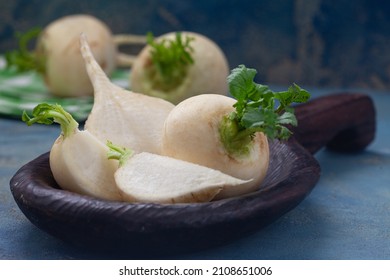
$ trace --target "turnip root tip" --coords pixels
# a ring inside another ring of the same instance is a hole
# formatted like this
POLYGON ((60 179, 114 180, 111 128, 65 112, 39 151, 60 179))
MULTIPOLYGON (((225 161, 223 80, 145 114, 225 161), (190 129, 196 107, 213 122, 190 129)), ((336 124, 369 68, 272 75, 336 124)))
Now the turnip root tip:
POLYGON ((118 145, 126 147, 131 147, 137 152, 145 151, 159 154, 161 151, 161 141, 163 125, 166 117, 173 108, 173 104, 159 98, 152 97, 137 93, 128 91, 110 82, 106 75, 94 58, 87 41, 86 35, 82 34, 80 37, 81 50, 85 63, 86 68, 94 89, 94 102, 93 107, 85 123, 85 128, 93 134, 104 143, 108 140, 112 141, 118 145))

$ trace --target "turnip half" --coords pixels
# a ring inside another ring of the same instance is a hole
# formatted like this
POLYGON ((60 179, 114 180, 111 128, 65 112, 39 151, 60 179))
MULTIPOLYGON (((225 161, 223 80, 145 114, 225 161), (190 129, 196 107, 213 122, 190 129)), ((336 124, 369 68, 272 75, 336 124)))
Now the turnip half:
POLYGON ((92 95, 92 86, 89 80, 79 49, 79 37, 82 32, 88 34, 92 50, 98 63, 109 76, 119 64, 131 65, 132 59, 125 55, 118 52, 118 45, 123 44, 136 44, 145 42, 145 38, 140 36, 134 36, 133 40, 125 40, 125 36, 120 35, 117 39, 112 33, 108 26, 100 20, 90 15, 82 14, 64 16, 52 22, 41 31, 38 29, 34 29, 25 36, 21 38, 20 45, 20 50, 6 53, 7 63, 10 66, 15 65, 21 70, 35 70, 42 74, 45 83, 51 94, 61 97, 74 97, 92 95), (38 36, 34 51, 30 52, 27 48, 27 42, 35 36, 38 36))
POLYGON ((165 99, 175 104, 187 98, 195 95, 209 93, 227 95, 228 90, 226 78, 229 73, 229 68, 227 60, 223 52, 215 42, 200 34, 192 32, 171 32, 156 38, 149 34, 148 43, 136 58, 132 67, 130 77, 130 86, 132 90, 149 95, 165 99))
POLYGON ((269 161, 269 152, 268 139, 287 139, 292 132, 284 125, 298 125, 290 103, 305 102, 310 97, 309 93, 295 84, 282 92, 273 92, 266 86, 258 84, 253 81, 257 71, 241 65, 232 71, 228 78, 230 92, 235 99, 226 96, 209 94, 194 96, 183 101, 174 108, 165 121, 162 146, 163 155, 191 162, 212 168, 237 178, 251 181, 244 185, 225 188, 218 194, 216 198, 232 197, 254 191, 259 187, 267 172, 269 161))
POLYGON ((116 186, 114 178, 114 174, 118 167, 117 163, 107 160, 108 147, 86 130, 80 131, 78 128, 78 124, 69 113, 64 110, 60 105, 54 105, 43 103, 36 106, 33 111, 31 118, 25 111, 22 118, 29 126, 34 123, 51 124, 54 122, 59 123, 61 127, 61 133, 51 148, 49 160, 52 173, 55 180, 62 189, 81 194, 109 200, 121 201, 122 197, 116 186))
POLYGON ((110 148, 109 158, 119 160, 119 167, 114 176, 118 189, 120 190, 125 201, 134 202, 169 203, 182 203, 205 202, 211 201, 222 189, 241 185, 248 182, 230 176, 216 170, 202 166, 168 157, 145 152, 135 154, 129 149, 119 147, 109 142, 107 144, 110 148))
POLYGON ((80 35, 81 50, 89 76, 94 88, 94 102, 93 107, 85 123, 85 128, 93 134, 104 143, 109 140, 120 146, 130 147, 137 152, 145 151, 158 154, 161 153, 161 140, 163 127, 165 119, 170 112, 175 107, 171 103, 162 99, 128 91, 110 82, 108 78, 93 56, 85 34, 80 35))

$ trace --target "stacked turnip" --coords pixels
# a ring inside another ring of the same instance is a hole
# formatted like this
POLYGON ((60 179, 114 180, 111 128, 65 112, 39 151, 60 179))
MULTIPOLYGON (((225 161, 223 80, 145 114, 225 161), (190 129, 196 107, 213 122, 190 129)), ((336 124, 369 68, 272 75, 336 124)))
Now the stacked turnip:
MULTIPOLYGON (((53 145, 50 155, 50 166, 56 181, 63 189, 108 200, 135 202, 162 203, 182 203, 205 202, 242 195, 258 189, 268 169, 269 157, 268 139, 287 139, 291 133, 285 125, 296 125, 296 119, 290 104, 296 102, 304 102, 309 98, 309 94, 295 84, 283 92, 273 92, 267 87, 253 82, 256 71, 241 65, 233 70, 229 76, 225 77, 225 83, 229 85, 229 91, 234 98, 210 92, 197 92, 195 96, 187 98, 175 105, 158 97, 148 96, 142 93, 131 92, 111 83, 103 70, 94 58, 86 37, 83 33, 80 38, 81 51, 94 91, 94 104, 83 131, 79 130, 77 122, 58 105, 40 104, 33 110, 33 118, 24 113, 23 120, 30 125, 36 122, 47 124, 57 121, 61 126, 61 134, 53 145)), ((154 77, 157 72, 149 69, 145 72, 154 72, 154 77)), ((187 68, 186 73, 193 71, 187 68)))

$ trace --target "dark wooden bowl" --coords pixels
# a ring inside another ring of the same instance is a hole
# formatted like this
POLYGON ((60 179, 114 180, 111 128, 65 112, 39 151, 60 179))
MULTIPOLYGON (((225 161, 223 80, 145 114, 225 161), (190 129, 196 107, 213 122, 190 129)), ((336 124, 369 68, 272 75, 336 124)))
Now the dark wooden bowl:
POLYGON ((44 154, 21 167, 11 180, 10 185, 13 196, 20 209, 34 225, 46 232, 69 243, 99 251, 109 251, 138 256, 168 256, 176 253, 194 251, 221 245, 254 232, 271 223, 298 205, 313 189, 320 176, 320 166, 311 153, 330 143, 332 148, 337 148, 346 143, 337 144, 337 137, 344 134, 346 129, 358 135, 361 127, 366 127, 365 132, 371 131, 371 138, 366 136, 364 141, 349 140, 354 148, 347 149, 348 151, 363 149, 373 138, 375 131, 375 114, 371 100, 363 95, 331 95, 321 101, 315 100, 297 107, 298 120, 304 124, 295 130, 296 137, 286 142, 270 141, 270 164, 268 174, 259 190, 244 196, 206 203, 201 203, 166 205, 146 203, 133 203, 111 202, 73 193, 60 189, 53 178, 49 165, 49 153, 44 154), (344 110, 348 110, 353 102, 345 102, 355 98, 370 110, 371 121, 349 122, 350 126, 340 121, 329 124, 334 128, 324 132, 328 135, 332 131, 332 139, 324 139, 315 133, 317 141, 306 139, 305 133, 311 135, 312 131, 328 122, 329 116, 324 116, 311 125, 306 118, 311 118, 325 107, 331 109, 342 100, 344 110), (307 109, 314 105, 318 107, 316 112, 307 109), (303 147, 296 139, 300 139, 303 147), (319 107, 318 102, 324 104, 319 107))

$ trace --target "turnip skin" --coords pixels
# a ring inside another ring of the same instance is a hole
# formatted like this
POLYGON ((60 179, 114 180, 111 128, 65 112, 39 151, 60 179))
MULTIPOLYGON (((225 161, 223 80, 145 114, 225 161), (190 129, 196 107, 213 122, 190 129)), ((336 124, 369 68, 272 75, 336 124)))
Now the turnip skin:
POLYGON ((81 194, 109 200, 122 200, 121 196, 116 186, 114 178, 114 174, 119 165, 107 160, 108 147, 103 144, 94 136, 86 130, 80 131, 79 125, 70 114, 63 109, 60 105, 55 105, 43 103, 38 105, 33 109, 31 118, 25 111, 22 116, 22 120, 30 126, 35 123, 40 123, 49 125, 55 122, 61 125, 61 133, 54 143, 51 149, 49 159, 50 167, 54 178, 58 184, 62 189, 81 194))
POLYGON ((85 128, 104 143, 109 140, 120 146, 129 147, 138 152, 144 151, 158 154, 161 153, 161 143, 162 131, 165 119, 170 112, 175 107, 171 103, 162 99, 128 91, 110 82, 110 81, 93 56, 91 51, 85 34, 80 35, 81 50, 85 63, 88 74, 93 85, 94 99, 93 107, 85 123, 85 128))
POLYGON ((108 148, 89 132, 85 130, 83 131, 77 131, 74 135, 65 138, 61 135, 55 142, 51 149, 49 160, 52 173, 55 180, 62 189, 85 195, 115 201, 122 201, 122 197, 116 186, 114 178, 114 174, 118 167, 117 163, 107 160, 107 156, 108 148))
MULTIPOLYGON (((165 99, 175 104, 189 97, 200 94, 209 94, 207 93, 228 95, 228 87, 226 79, 229 73, 229 67, 227 59, 221 49, 210 39, 200 34, 192 32, 181 32, 182 36, 189 36, 195 39, 190 43, 193 50, 192 56, 194 64, 188 66, 188 70, 187 75, 181 83, 175 89, 168 91, 161 90, 154 87, 153 82, 150 78, 148 73, 153 66, 150 53, 151 49, 149 45, 145 46, 139 54, 133 64, 130 77, 130 88, 134 91, 165 99)), ((156 40, 166 39, 171 40, 175 39, 176 33, 172 32, 159 36, 156 40)))
POLYGON ((79 37, 82 32, 88 34, 92 50, 98 62, 106 73, 109 74, 116 68, 117 49, 110 31, 106 24, 94 17, 87 15, 71 15, 59 19, 51 23, 43 30, 37 42, 36 53, 45 63, 44 80, 50 92, 54 95, 64 97, 72 97, 92 95, 93 91, 91 83, 86 72, 79 48, 79 37))
POLYGON ((267 137, 262 133, 256 133, 254 137, 248 154, 238 155, 232 155, 227 152, 222 143, 219 130, 221 121, 224 116, 234 111, 233 104, 235 103, 235 99, 220 95, 207 94, 192 97, 179 103, 171 112, 168 116, 165 122, 162 143, 162 147, 163 155, 209 167, 220 171, 231 176, 245 180, 252 180, 246 184, 238 187, 225 188, 217 195, 217 199, 236 196, 251 192, 258 189, 267 172, 269 161, 269 149, 267 137))

